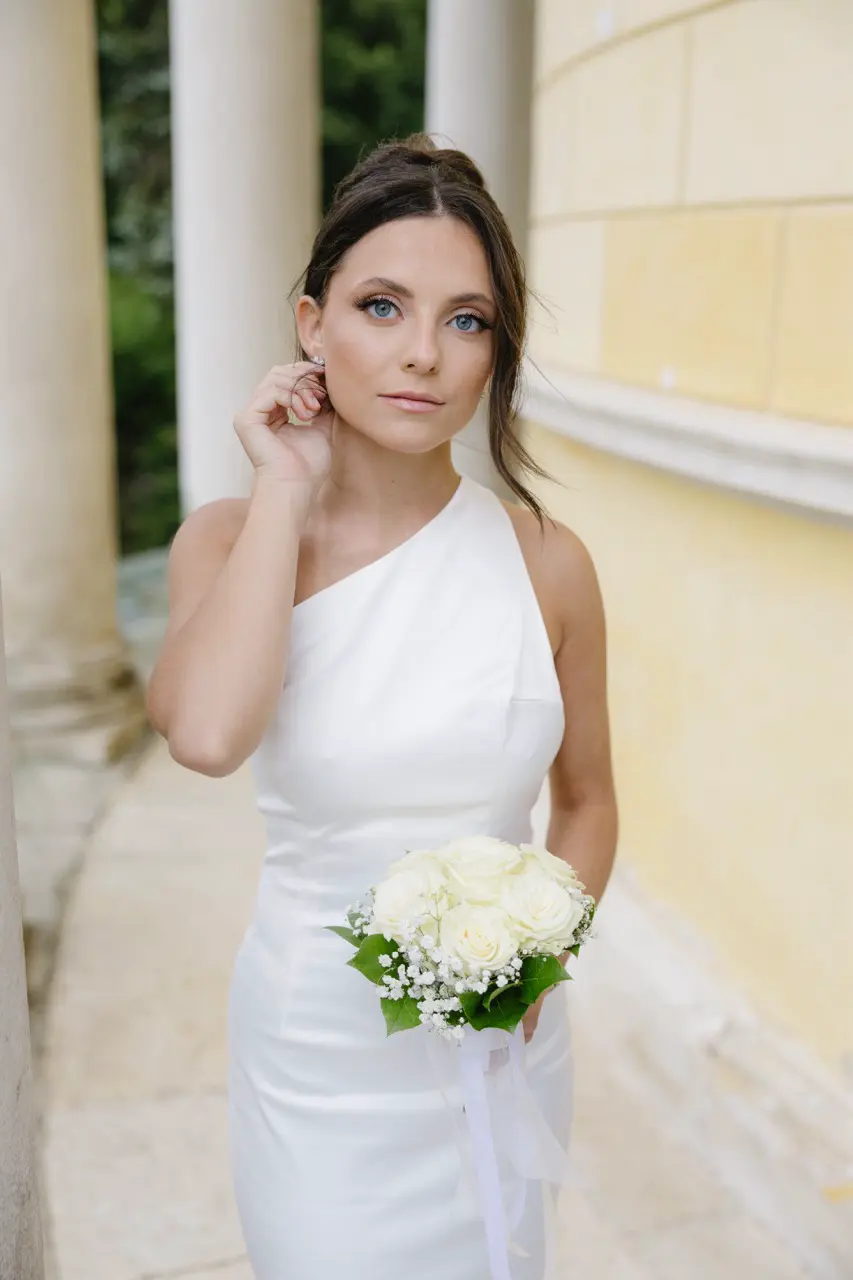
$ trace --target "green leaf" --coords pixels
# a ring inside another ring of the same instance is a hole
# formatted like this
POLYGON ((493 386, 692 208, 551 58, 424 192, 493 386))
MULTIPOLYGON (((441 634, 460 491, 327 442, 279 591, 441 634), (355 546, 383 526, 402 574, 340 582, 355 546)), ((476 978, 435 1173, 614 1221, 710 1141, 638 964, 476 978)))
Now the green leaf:
POLYGON ((344 926, 325 926, 328 930, 335 933, 356 947, 360 946, 361 940, 354 932, 353 930, 344 926))
POLYGON ((359 971, 371 981, 378 985, 382 983, 382 979, 385 974, 394 971, 394 966, 385 967, 379 963, 378 957, 383 954, 391 954, 399 948, 396 943, 379 934, 371 934, 362 940, 356 953, 346 963, 359 971))
MULTIPOLYGON (((492 1027, 514 1030, 528 1006, 520 989, 506 988, 489 994, 490 1005, 486 1006, 485 997, 476 992, 462 993, 459 998, 466 1017, 474 1029, 479 1030, 492 1027)), ((516 988, 520 988, 522 984, 512 984, 516 988)))
POLYGON ((571 953, 577 957, 579 953, 581 944, 577 943, 568 949, 571 953))
POLYGON ((523 997, 529 1006, 534 1004, 542 993, 558 983, 571 979, 555 956, 547 955, 525 956, 521 972, 523 997))
POLYGON ((385 1018, 388 1035, 421 1025, 418 1004, 410 995, 405 995, 402 999, 396 1000, 385 998, 380 1000, 385 1018))
POLYGON ((488 1010, 484 1009, 481 1016, 478 1020, 479 1025, 478 1029, 485 1027, 492 1027, 504 1029, 510 1032, 514 1031, 529 1006, 521 990, 514 990, 504 989, 493 999, 488 1010))
POLYGON ((472 991, 467 991, 460 994, 459 997, 463 1012, 468 1020, 472 1025, 476 1025, 475 1019, 479 1017, 484 1007, 483 1002, 483 998, 480 993, 472 991))
POLYGON ((485 1008, 490 1008, 497 997, 515 988, 520 988, 522 984, 520 980, 508 983, 502 987, 495 987, 484 995, 482 1003, 485 1008))

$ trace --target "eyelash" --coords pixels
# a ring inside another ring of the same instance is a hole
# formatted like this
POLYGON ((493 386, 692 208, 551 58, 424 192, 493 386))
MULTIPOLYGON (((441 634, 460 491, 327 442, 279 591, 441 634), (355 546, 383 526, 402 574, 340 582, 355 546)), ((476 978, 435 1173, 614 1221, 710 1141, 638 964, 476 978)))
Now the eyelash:
MULTIPOLYGON (((356 300, 355 305, 359 310, 366 311, 368 307, 377 302, 382 301, 387 302, 399 310, 398 305, 393 299, 384 295, 372 294, 356 300)), ((495 327, 478 314, 473 312, 466 312, 453 317, 454 320, 460 318, 474 318, 481 326, 480 332, 491 330, 495 327)), ((472 331, 458 330, 465 335, 472 331)), ((383 319, 380 317, 373 317, 377 319, 383 319)))

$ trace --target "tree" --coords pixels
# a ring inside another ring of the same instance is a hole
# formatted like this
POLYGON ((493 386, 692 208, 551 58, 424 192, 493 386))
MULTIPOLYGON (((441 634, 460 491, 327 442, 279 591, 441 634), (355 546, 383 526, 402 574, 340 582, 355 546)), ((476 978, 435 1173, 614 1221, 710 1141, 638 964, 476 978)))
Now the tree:
POLYGON ((394 136, 404 136, 423 127, 426 9, 426 0, 322 0, 323 149, 323 188, 324 206, 330 201, 334 185, 350 170, 363 153, 378 142, 394 136))

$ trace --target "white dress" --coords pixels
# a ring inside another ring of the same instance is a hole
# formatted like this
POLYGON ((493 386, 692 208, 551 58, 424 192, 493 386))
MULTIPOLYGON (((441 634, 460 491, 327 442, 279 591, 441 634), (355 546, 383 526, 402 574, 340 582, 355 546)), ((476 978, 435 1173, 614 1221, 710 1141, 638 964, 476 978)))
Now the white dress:
MULTIPOLYGON (((269 838, 253 918, 236 958, 229 1003, 229 1114, 232 1167, 239 1214, 256 1280, 489 1280, 483 1218, 471 1184, 459 1183, 460 1158, 451 1077, 439 1081, 423 1027, 387 1036, 376 987, 346 963, 353 948, 323 926, 344 923, 344 911, 408 849, 433 847, 455 837, 487 833, 516 843, 531 840, 530 812, 562 740, 565 716, 548 637, 510 516, 491 491, 464 475, 450 502, 406 543, 295 606, 286 679, 277 710, 251 762, 269 838)), ((549 1125, 566 1147, 571 1119, 571 1037, 563 986, 545 995, 539 1025, 525 1052, 528 1078, 549 1125)), ((512 1258, 512 1280, 543 1280, 543 1184, 529 1182, 524 1217, 515 1237, 529 1256, 512 1258)))

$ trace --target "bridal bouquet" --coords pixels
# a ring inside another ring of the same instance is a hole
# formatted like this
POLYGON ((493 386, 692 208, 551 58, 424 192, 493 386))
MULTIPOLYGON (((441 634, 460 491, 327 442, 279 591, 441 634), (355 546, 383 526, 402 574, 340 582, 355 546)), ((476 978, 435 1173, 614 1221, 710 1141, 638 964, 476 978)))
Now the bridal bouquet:
POLYGON ((389 1034, 422 1025, 450 1040, 462 1041, 467 1026, 477 1031, 497 1027, 513 1034, 527 1009, 549 988, 570 978, 558 957, 568 950, 575 955, 589 934, 596 906, 568 863, 545 849, 526 844, 514 845, 492 837, 477 836, 450 842, 434 850, 414 850, 390 865, 383 880, 346 911, 348 926, 326 926, 358 948, 347 963, 377 985, 389 1034))

